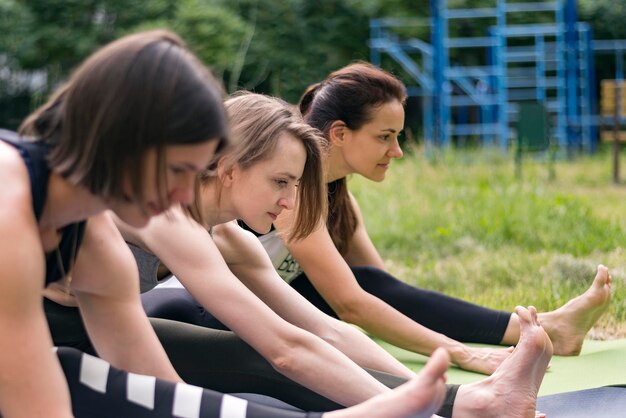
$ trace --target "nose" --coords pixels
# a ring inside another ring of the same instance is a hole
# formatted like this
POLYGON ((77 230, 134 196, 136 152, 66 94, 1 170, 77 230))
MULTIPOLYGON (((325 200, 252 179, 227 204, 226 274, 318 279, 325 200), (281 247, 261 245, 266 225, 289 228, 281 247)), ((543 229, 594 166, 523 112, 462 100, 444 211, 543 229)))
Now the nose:
POLYGON ((296 193, 297 189, 296 187, 292 187, 286 194, 282 196, 281 197, 278 202, 278 205, 283 208, 289 210, 293 209, 295 206, 296 193))
POLYGON ((401 148, 399 143, 398 138, 396 138, 391 145, 391 146, 388 151, 387 154, 390 158, 400 158, 403 156, 403 152, 401 148))
POLYGON ((178 203, 184 205, 191 205, 194 201, 195 184, 196 172, 191 172, 181 175, 177 176, 174 187, 170 193, 169 199, 171 204, 178 203))

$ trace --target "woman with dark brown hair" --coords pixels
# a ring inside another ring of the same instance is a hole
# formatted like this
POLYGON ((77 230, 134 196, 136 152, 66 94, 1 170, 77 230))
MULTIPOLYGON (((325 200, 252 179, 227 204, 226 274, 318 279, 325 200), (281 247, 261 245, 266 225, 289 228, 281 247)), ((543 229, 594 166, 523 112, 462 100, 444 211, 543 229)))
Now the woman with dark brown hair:
MULTIPOLYGON (((323 132, 329 147, 327 159, 328 207, 327 228, 321 228, 305 239, 285 245, 296 263, 289 272, 279 270, 285 255, 272 256, 274 264, 286 281, 324 312, 348 321, 393 344, 412 351, 427 354, 436 347, 446 347, 454 363, 465 369, 490 374, 506 355, 506 351, 470 348, 458 342, 515 345, 519 339, 519 323, 516 315, 479 306, 435 292, 410 286, 386 273, 384 262, 369 237, 357 201, 348 190, 347 175, 357 174, 376 182, 383 181, 393 159, 403 156, 397 137, 403 129, 405 92, 403 84, 391 74, 365 63, 356 63, 334 72, 324 81, 310 87, 301 98, 300 108, 307 122, 323 132)), ((587 332, 610 303, 610 275, 605 267, 599 266, 596 278, 588 291, 555 311, 539 313, 539 319, 554 344, 555 355, 578 355, 587 332)), ((278 237, 261 237, 267 247, 278 237)))
POLYGON ((145 225, 151 216, 173 204, 192 203, 194 175, 209 163, 226 139, 226 124, 220 91, 207 70, 186 48, 176 35, 162 30, 129 36, 103 48, 85 61, 51 99, 22 124, 21 133, 33 139, 8 134, 0 143, 0 213, 0 381, 0 411, 4 417, 71 416, 69 394, 59 364, 55 359, 42 308, 41 294, 45 285, 51 285, 45 296, 63 300, 69 293, 75 297, 99 353, 117 367, 176 381, 180 380, 159 344, 140 306, 132 260, 106 210, 111 210, 127 222, 139 226, 145 225), (181 164, 190 169, 177 175, 171 169, 181 164))

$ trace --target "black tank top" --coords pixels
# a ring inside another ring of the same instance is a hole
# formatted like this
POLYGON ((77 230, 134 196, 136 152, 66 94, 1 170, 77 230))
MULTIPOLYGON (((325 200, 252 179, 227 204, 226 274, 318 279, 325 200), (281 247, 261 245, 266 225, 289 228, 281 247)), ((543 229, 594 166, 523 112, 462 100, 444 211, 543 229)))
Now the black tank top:
MULTIPOLYGON (((10 131, 0 129, 0 140, 11 145, 16 148, 22 157, 28 170, 31 186, 31 192, 33 204, 33 209, 36 219, 40 219, 46 200, 50 170, 47 160, 50 145, 40 142, 27 142, 21 139, 19 135, 10 131)), ((58 248, 60 253, 64 271, 69 272, 71 268, 74 240, 76 236, 76 256, 84 234, 85 221, 68 225, 63 230, 58 248)), ((56 250, 46 254, 45 284, 62 279, 62 271, 59 266, 56 250)))

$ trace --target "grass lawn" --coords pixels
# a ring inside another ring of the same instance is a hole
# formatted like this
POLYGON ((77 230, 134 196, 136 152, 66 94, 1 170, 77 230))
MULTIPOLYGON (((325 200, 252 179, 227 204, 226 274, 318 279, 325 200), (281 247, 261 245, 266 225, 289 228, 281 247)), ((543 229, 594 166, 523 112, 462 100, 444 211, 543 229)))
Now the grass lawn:
POLYGON ((548 168, 544 162, 526 158, 523 165, 524 179, 516 180, 512 157, 491 151, 448 151, 430 160, 425 159, 423 149, 418 148, 393 163, 384 182, 374 183, 357 176, 350 179, 350 186, 361 206, 371 237, 386 261, 390 271, 406 282, 499 309, 512 310, 516 304, 535 305, 540 311, 554 309, 589 287, 598 263, 608 265, 613 279, 613 300, 610 308, 589 335, 593 338, 604 339, 626 337, 626 170, 626 157, 623 162, 624 185, 614 185, 611 180, 612 164, 609 152, 556 163, 556 180, 548 181, 548 168))

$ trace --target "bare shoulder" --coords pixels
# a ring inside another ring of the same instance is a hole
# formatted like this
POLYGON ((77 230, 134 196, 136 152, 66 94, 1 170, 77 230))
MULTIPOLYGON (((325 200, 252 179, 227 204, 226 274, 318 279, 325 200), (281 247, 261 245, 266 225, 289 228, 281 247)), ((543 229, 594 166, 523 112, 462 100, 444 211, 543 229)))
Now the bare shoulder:
POLYGON ((34 291, 42 289, 44 273, 43 251, 41 251, 41 239, 32 206, 32 202, 28 172, 19 154, 13 147, 0 141, 0 203, 0 248, 0 263, 3 267, 0 275, 10 280, 0 280, 3 297, 11 294, 15 277, 19 278, 18 283, 22 286, 27 286, 34 291))
MULTIPOLYGON (((24 212, 30 205, 32 200, 30 194, 30 182, 27 169, 21 157, 16 149, 0 140, 0 184, 3 184, 0 188, 0 201, 3 203, 0 206, 0 213, 4 214, 24 212)), ((8 219, 5 217, 0 217, 0 219, 8 219)))
POLYGON ((109 293, 120 282, 126 280, 126 276, 130 274, 138 284, 136 268, 132 254, 124 242, 111 217, 110 213, 104 212, 88 218, 83 240, 73 270, 73 288, 77 290, 103 294, 109 293))
POLYGON ((37 222, 32 207, 31 187, 27 169, 21 157, 15 148, 1 141, 0 142, 0 194, 0 234, 3 238, 13 237, 2 241, 13 244, 27 234, 38 238, 37 222))
POLYGON ((79 261, 82 255, 90 255, 87 257, 90 261, 90 265, 99 262, 105 264, 109 260, 116 260, 121 250, 125 253, 126 247, 124 242, 111 217, 111 213, 103 212, 88 219, 82 244, 79 253, 79 261))
POLYGON ((214 241, 227 263, 231 264, 244 261, 249 261, 251 256, 257 253, 259 250, 264 251, 258 239, 250 232, 240 227, 235 220, 222 224, 218 225, 213 228, 213 237, 214 241))

